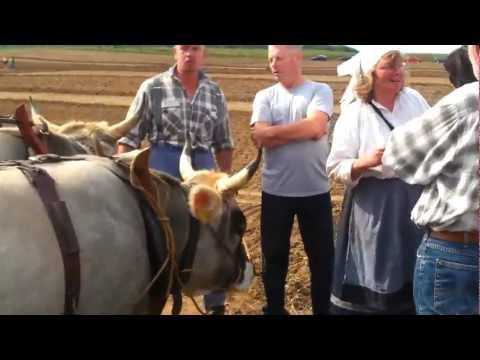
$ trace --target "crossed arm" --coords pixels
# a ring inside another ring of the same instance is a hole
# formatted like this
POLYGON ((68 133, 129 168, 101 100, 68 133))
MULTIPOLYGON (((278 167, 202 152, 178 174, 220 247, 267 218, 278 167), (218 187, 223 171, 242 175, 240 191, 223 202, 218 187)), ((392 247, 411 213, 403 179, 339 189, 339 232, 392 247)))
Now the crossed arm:
POLYGON ((325 113, 320 111, 312 111, 306 118, 291 124, 271 126, 266 121, 258 121, 251 129, 251 133, 252 139, 256 146, 259 147, 263 146, 269 149, 288 144, 295 141, 318 140, 327 133, 329 116, 325 113))

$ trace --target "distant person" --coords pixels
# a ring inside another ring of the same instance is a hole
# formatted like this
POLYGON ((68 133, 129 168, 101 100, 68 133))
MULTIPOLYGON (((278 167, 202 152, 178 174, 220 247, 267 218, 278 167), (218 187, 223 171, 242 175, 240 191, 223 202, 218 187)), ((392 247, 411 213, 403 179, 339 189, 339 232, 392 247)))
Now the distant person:
POLYGON ((16 62, 14 57, 10 57, 12 58, 7 59, 7 69, 10 70, 16 70, 16 62))
POLYGON ((393 172, 383 168, 381 162, 385 143, 394 128, 400 127, 426 111, 430 107, 423 97, 416 91, 405 86, 405 74, 404 59, 401 53, 392 47, 374 46, 365 49, 339 67, 339 73, 353 76, 344 97, 345 103, 334 130, 332 147, 327 163, 327 171, 332 180, 339 181, 347 187, 340 220, 337 230, 331 311, 332 315, 415 314, 413 295, 413 277, 416 253, 424 233, 410 220, 409 214, 421 194, 422 187, 418 185, 409 185, 398 178, 393 172))

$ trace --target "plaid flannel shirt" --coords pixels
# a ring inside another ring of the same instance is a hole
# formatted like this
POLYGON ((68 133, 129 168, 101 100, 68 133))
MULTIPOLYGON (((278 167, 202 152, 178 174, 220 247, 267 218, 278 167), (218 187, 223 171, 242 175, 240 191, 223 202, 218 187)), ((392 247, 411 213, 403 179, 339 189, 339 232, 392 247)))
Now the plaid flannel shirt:
POLYGON ((477 213, 479 206, 479 173, 478 140, 479 112, 478 108, 479 82, 464 85, 448 95, 423 115, 394 130, 387 144, 383 159, 383 164, 393 169, 398 176, 408 183, 425 185, 425 189, 412 212, 412 219, 417 225, 430 228, 436 231, 446 230, 453 231, 478 231, 477 213))
POLYGON ((193 99, 188 100, 184 90, 176 74, 176 65, 167 71, 145 81, 140 87, 131 105, 127 115, 136 114, 140 116, 140 120, 137 126, 130 131, 126 136, 120 139, 119 143, 128 145, 134 148, 138 148, 145 137, 153 144, 161 142, 176 146, 184 146, 186 133, 190 136, 193 149, 199 149, 209 150, 213 148, 216 152, 226 149, 232 149, 233 145, 225 96, 217 84, 209 79, 204 72, 200 72, 199 85, 193 99), (143 112, 139 113, 144 96, 147 99, 146 106, 143 112))

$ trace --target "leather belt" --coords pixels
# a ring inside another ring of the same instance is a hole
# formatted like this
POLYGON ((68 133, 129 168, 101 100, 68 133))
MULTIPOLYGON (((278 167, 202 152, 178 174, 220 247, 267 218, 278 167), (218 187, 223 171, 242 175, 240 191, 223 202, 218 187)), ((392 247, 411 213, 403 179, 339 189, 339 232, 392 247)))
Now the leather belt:
POLYGON ((436 232, 435 230, 430 233, 430 237, 441 240, 459 243, 470 244, 479 244, 480 240, 479 239, 479 232, 460 232, 440 231, 436 232))

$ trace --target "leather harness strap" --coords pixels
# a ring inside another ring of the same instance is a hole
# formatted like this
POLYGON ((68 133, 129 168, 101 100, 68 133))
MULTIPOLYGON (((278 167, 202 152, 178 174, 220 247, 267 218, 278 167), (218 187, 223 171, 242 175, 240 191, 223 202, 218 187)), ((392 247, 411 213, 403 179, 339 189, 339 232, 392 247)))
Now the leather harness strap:
POLYGON ((199 237, 200 226, 199 221, 192 216, 190 216, 189 231, 189 235, 188 239, 187 244, 183 252, 179 263, 180 279, 183 284, 187 283, 190 279, 194 260, 198 243, 199 237))
POLYGON ((191 273, 195 256, 199 238, 200 225, 197 219, 190 215, 189 232, 187 243, 180 260, 178 266, 179 275, 181 284, 177 278, 172 288, 172 298, 173 300, 172 315, 180 315, 182 308, 182 303, 181 286, 189 281, 191 276, 191 273))
POLYGON ((61 252, 64 266, 65 286, 64 315, 73 315, 78 305, 79 299, 81 282, 80 271, 79 245, 68 209, 64 201, 60 199, 55 187, 55 183, 52 177, 43 169, 35 166, 22 164, 23 165, 18 167, 37 191, 46 210, 55 232, 56 236, 61 252))

